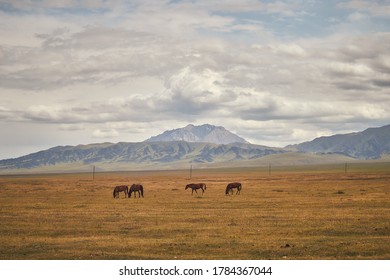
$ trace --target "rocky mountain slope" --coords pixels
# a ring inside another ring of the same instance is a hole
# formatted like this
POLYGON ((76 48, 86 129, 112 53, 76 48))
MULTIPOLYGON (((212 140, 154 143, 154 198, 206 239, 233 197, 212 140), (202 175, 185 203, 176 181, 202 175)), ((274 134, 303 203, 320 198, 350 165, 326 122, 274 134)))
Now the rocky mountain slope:
POLYGON ((359 159, 376 159, 388 154, 390 154, 390 125, 376 128, 369 128, 361 132, 335 135, 326 137, 320 137, 311 141, 292 146, 288 148, 294 148, 301 152, 328 153, 336 153, 359 159))
POLYGON ((248 143, 246 140, 227 130, 221 126, 215 126, 207 124, 196 126, 190 124, 183 128, 180 128, 163 132, 164 133, 151 137, 144 142, 158 142, 177 141, 181 141, 203 143, 228 144, 233 143, 248 143))
POLYGON ((9 169, 28 169, 46 166, 80 164, 97 165, 101 164, 114 166, 119 164, 123 166, 124 164, 144 166, 153 165, 162 165, 184 163, 205 163, 220 162, 237 161, 245 159, 254 159, 272 154, 283 153, 283 149, 265 147, 257 145, 238 143, 222 145, 209 143, 192 143, 181 141, 174 141, 170 142, 154 142, 150 143, 146 142, 136 143, 109 143, 85 145, 73 146, 60 146, 14 159, 0 160, 0 170, 9 169))

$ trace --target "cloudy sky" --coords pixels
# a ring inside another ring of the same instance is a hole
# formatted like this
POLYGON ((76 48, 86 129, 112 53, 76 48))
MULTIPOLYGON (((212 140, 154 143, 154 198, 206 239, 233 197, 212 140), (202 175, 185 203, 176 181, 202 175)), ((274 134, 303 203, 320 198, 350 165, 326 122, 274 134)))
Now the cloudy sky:
POLYGON ((223 126, 253 143, 280 147, 309 140, 319 136, 350 132, 390 124, 390 0, 323 0, 283 0, 275 1, 253 0, 182 0, 177 1, 137 0, 132 1, 116 0, 32 0, 28 1, 0 0, 0 159, 15 157, 59 145, 72 145, 105 142, 138 142, 167 130, 185 126, 190 123, 197 125, 207 123, 223 126))

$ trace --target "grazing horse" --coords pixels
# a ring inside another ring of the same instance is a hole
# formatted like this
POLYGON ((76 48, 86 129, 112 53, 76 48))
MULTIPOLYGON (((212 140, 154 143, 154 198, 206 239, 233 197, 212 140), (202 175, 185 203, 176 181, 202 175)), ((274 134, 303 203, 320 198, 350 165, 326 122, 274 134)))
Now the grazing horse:
POLYGON ((240 194, 240 192, 242 188, 242 187, 241 183, 236 182, 234 183, 229 183, 226 188, 225 194, 227 195, 231 192, 233 195, 233 189, 237 188, 236 194, 240 194))
POLYGON ((206 189, 206 184, 202 183, 197 184, 191 183, 192 184, 187 184, 185 188, 186 191, 189 188, 193 189, 192 190, 192 196, 194 191, 197 193, 197 189, 201 189, 202 191, 202 196, 203 194, 206 189))
POLYGON ((136 193, 134 192, 138 192, 139 197, 144 197, 143 192, 143 186, 140 184, 133 184, 130 188, 129 192, 129 196, 128 197, 130 198, 133 191, 134 193, 134 198, 136 198, 136 193))
POLYGON ((128 195, 129 190, 127 185, 119 185, 121 186, 117 186, 114 188, 113 195, 114 198, 119 198, 119 192, 123 192, 122 191, 125 193, 125 197, 129 196, 128 195))

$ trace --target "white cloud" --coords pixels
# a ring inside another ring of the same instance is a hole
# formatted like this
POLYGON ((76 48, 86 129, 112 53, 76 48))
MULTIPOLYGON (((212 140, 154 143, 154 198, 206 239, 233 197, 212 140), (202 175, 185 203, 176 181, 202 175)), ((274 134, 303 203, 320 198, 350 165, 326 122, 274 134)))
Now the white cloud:
POLYGON ((266 3, 262 4, 262 5, 268 13, 276 14, 280 14, 286 16, 295 16, 297 11, 301 11, 301 9, 305 6, 302 6, 298 3, 285 2, 281 1, 277 1, 275 2, 266 3))
POLYGON ((363 12, 367 12, 374 16, 382 17, 386 17, 390 16, 390 4, 388 1, 368 0, 351 0, 344 3, 340 3, 339 6, 345 8, 353 10, 355 10, 363 12))
POLYGON ((101 138, 105 139, 109 139, 114 138, 119 136, 119 134, 117 130, 113 129, 98 129, 92 132, 94 133, 92 134, 94 138, 98 138, 101 139, 101 138))
POLYGON ((85 128, 84 124, 76 123, 78 124, 61 124, 59 128, 59 130, 66 131, 76 131, 85 130, 85 128))
POLYGON ((348 20, 352 22, 358 22, 364 20, 366 20, 370 17, 365 13, 359 12, 355 12, 353 13, 348 16, 348 20))
POLYGON ((349 75, 353 76, 370 77, 374 72, 371 68, 364 64, 358 64, 339 62, 330 62, 329 67, 330 71, 334 73, 336 75, 349 75))
POLYGON ((271 45, 270 48, 277 54, 282 54, 299 57, 303 57, 307 56, 307 51, 297 44, 295 43, 288 43, 290 44, 283 43, 285 44, 271 45))

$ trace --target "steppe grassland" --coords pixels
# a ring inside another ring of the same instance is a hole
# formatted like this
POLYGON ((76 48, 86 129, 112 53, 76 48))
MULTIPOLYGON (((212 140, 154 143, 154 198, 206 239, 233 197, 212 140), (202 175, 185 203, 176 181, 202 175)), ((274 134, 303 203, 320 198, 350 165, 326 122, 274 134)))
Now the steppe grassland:
POLYGON ((390 259, 390 176, 388 164, 381 164, 365 173, 362 166, 345 174, 342 169, 290 169, 274 168, 269 175, 267 168, 249 168, 194 170, 190 181, 188 171, 97 173, 93 181, 91 174, 74 174, 7 176, 0 177, 0 259, 390 259), (114 185, 140 183, 145 186, 145 198, 125 198, 122 192, 119 199, 114 199, 112 193, 114 185), (227 182, 239 181, 244 185, 241 195, 226 196, 224 192, 227 182), (205 194, 191 195, 191 190, 183 190, 188 182, 204 182, 208 185, 205 194))

